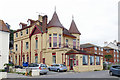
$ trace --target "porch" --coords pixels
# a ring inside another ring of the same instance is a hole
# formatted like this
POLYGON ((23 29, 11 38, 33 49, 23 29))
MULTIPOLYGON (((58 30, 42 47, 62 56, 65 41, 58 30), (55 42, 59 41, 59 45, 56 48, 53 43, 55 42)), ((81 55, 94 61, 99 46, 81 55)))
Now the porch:
POLYGON ((66 62, 65 63, 68 69, 68 71, 72 70, 76 72, 92 71, 97 70, 103 70, 103 56, 102 55, 90 54, 85 52, 73 50, 71 50, 64 55, 66 56, 65 59, 66 62))

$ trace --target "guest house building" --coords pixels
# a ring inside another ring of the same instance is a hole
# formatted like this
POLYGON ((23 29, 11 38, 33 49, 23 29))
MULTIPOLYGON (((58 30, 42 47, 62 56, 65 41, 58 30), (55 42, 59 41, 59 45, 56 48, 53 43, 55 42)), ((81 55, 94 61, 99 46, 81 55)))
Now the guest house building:
POLYGON ((24 63, 22 62, 35 63, 44 63, 48 65, 49 66, 55 63, 61 64, 65 64, 68 68, 68 70, 72 70, 81 72, 83 71, 102 70, 103 68, 103 59, 102 55, 96 54, 91 54, 80 50, 80 36, 81 34, 78 29, 76 25, 74 20, 72 20, 69 30, 66 29, 61 23, 56 12, 56 10, 53 15, 51 20, 47 23, 48 18, 47 15, 41 16, 39 14, 38 20, 36 20, 28 19, 28 24, 22 23, 18 24, 22 27, 21 28, 14 32, 14 48, 13 52, 10 56, 14 60, 12 60, 15 65, 21 65, 24 63))

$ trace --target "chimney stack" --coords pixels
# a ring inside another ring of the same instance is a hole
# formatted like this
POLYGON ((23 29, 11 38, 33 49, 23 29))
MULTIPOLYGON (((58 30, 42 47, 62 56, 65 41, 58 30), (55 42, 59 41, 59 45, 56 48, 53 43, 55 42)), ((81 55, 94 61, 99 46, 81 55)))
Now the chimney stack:
POLYGON ((108 42, 106 40, 104 43, 104 46, 107 46, 108 44, 108 42))
POLYGON ((42 17, 42 21, 43 31, 46 31, 47 21, 47 17, 48 19, 47 15, 45 15, 42 17))
POLYGON ((43 21, 42 17, 44 16, 38 15, 38 19, 41 23, 43 21))

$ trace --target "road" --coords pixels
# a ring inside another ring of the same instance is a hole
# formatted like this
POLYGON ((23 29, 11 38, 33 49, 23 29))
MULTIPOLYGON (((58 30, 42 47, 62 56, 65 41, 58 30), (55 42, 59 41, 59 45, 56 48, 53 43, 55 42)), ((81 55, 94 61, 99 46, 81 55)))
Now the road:
POLYGON ((25 76, 20 74, 10 73, 8 73, 7 77, 10 78, 118 78, 118 76, 109 76, 108 72, 110 71, 100 71, 86 72, 79 72, 81 73, 75 72, 54 72, 50 71, 50 73, 49 71, 47 75, 34 76, 36 77, 25 76))

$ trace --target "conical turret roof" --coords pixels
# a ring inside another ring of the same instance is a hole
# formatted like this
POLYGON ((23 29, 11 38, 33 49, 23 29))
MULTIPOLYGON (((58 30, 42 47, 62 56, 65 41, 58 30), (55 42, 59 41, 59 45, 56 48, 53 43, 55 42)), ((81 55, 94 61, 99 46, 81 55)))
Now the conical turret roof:
POLYGON ((75 34, 81 34, 78 29, 74 21, 75 20, 72 20, 69 30, 70 33, 75 34))
POLYGON ((56 10, 53 15, 51 20, 49 22, 47 26, 48 27, 60 27, 64 28, 61 23, 56 12, 56 10))

